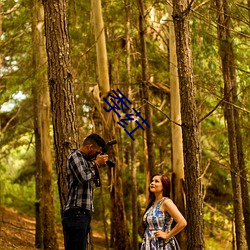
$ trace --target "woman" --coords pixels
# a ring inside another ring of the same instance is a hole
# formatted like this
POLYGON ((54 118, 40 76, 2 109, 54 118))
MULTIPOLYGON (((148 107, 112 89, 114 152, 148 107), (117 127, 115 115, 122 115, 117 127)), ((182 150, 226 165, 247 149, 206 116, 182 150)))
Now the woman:
POLYGON ((148 205, 145 213, 143 219, 144 224, 146 229, 145 230, 141 247, 141 250, 173 250, 180 249, 177 241, 174 236, 184 229, 187 224, 185 219, 173 202, 170 198, 170 180, 165 175, 159 174, 155 174, 151 179, 149 190, 150 191, 148 205), (171 226, 173 220, 177 223, 172 229, 171 226))

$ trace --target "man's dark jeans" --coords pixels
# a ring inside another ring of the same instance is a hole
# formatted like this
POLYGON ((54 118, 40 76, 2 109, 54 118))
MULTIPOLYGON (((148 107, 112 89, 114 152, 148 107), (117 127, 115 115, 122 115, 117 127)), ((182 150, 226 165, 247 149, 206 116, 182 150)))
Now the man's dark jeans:
POLYGON ((90 230, 90 226, 91 216, 89 211, 84 209, 78 208, 70 208, 63 213, 62 220, 63 227, 64 237, 65 250, 86 250, 87 246, 87 240, 88 234, 90 230))

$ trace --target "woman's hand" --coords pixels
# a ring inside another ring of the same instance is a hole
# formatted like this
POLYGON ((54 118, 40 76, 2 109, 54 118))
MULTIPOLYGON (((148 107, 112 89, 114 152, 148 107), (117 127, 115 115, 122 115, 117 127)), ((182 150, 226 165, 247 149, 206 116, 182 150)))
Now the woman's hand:
POLYGON ((165 232, 161 230, 159 230, 154 233, 155 237, 160 238, 167 240, 168 240, 168 234, 165 232))

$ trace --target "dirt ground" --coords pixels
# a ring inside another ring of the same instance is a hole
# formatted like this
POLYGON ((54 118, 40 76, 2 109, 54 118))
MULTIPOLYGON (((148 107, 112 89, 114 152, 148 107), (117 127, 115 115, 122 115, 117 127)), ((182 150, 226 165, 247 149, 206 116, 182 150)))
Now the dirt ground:
MULTIPOLYGON (((11 209, 4 208, 0 208, 0 250, 12 250, 16 249, 21 250, 35 250, 35 218, 22 215, 15 211, 11 209)), ((91 225, 93 229, 92 233, 93 237, 94 250, 102 250, 106 249, 105 246, 105 240, 103 232, 98 232, 97 228, 98 222, 92 221, 91 225)), ((58 225, 57 231, 58 237, 59 250, 64 250, 63 241, 63 236, 62 232, 61 225, 58 225)))

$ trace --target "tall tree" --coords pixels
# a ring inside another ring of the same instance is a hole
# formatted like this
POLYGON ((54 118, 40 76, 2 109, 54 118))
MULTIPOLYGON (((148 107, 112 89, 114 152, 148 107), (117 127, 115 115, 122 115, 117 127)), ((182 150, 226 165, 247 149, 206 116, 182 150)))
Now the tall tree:
POLYGON ((194 84, 193 63, 191 45, 191 39, 189 23, 190 17, 191 4, 184 0, 175 0, 173 3, 173 17, 176 39, 176 47, 178 67, 181 107, 182 130, 183 138, 184 165, 185 181, 186 203, 187 210, 186 215, 188 225, 187 232, 187 249, 193 250, 204 249, 203 228, 202 197, 201 184, 201 180, 200 176, 201 174, 199 154, 198 127, 195 97, 194 92, 194 84))
POLYGON ((250 0, 248 0, 248 14, 249 20, 248 21, 250 27, 250 0))
MULTIPOLYGON (((2 0, 0 0, 0 37, 2 37, 2 0)), ((2 54, 0 51, 0 67, 2 67, 2 54)))
POLYGON ((243 145, 241 132, 240 125, 239 111, 235 108, 234 107, 235 119, 235 123, 237 147, 237 152, 239 164, 240 175, 241 189, 243 213, 244 217, 245 232, 248 249, 250 249, 250 199, 248 190, 248 186, 247 171, 245 163, 245 157, 243 151, 243 145))
MULTIPOLYGON (((122 173, 121 164, 117 157, 118 155, 118 146, 117 144, 113 146, 113 150, 111 153, 113 158, 117 158, 115 168, 111 170, 113 173, 111 195, 111 202, 113 233, 113 242, 115 249, 120 250, 125 250, 129 249, 128 230, 127 231, 126 219, 123 196, 122 179, 122 173)), ((102 12, 101 0, 93 0, 93 12, 95 33, 97 57, 98 73, 99 84, 102 96, 106 96, 110 90, 110 85, 109 80, 107 55, 106 44, 103 19, 102 12)), ((103 132, 104 138, 108 141, 116 137, 119 132, 119 129, 116 129, 116 118, 112 112, 107 114, 101 107, 100 112, 101 117, 106 117, 106 119, 102 119, 103 125, 103 132)), ((101 104, 98 102, 97 106, 101 104)), ((98 96, 99 99, 99 93, 98 96)))
POLYGON ((45 45, 44 28, 44 11, 42 1, 38 0, 34 0, 33 7, 33 51, 34 65, 35 81, 33 89, 34 111, 34 126, 36 142, 36 164, 37 168, 36 173, 36 196, 38 200, 36 210, 36 247, 43 249, 58 249, 55 219, 53 196, 53 186, 52 163, 50 140, 50 109, 49 86, 48 88, 46 65, 47 61, 45 45))
POLYGON ((108 62, 107 55, 106 42, 104 26, 102 14, 102 11, 101 0, 92 0, 92 6, 94 21, 94 26, 96 45, 97 63, 98 81, 100 86, 101 94, 103 95, 110 91, 109 83, 109 79, 108 62))
MULTIPOLYGON (((240 154, 242 145, 240 145, 241 141, 239 130, 239 125, 238 112, 232 104, 237 104, 237 98, 236 73, 234 63, 234 56, 232 40, 230 32, 231 25, 230 16, 229 4, 228 0, 216 0, 217 9, 218 17, 218 29, 219 47, 219 51, 221 59, 224 82, 225 110, 225 117, 227 122, 229 146, 230 151, 231 173, 232 185, 233 189, 234 205, 235 222, 236 236, 236 241, 237 249, 246 249, 245 244, 243 222, 243 212, 241 192, 241 180, 240 178, 242 170, 240 169, 239 158, 243 156, 240 154)), ((248 216, 244 218, 249 221, 249 203, 247 203, 246 211, 244 215, 248 216)), ((250 230, 247 224, 246 226, 246 230, 250 230)), ((248 200, 248 195, 246 196, 247 200, 248 200)), ((243 158, 241 158, 242 162, 243 158)))
MULTIPOLYGON (((2 37, 2 0, 0 0, 0 37, 2 37)), ((2 54, 0 51, 0 69, 2 68, 2 54)), ((2 135, 1 119, 0 120, 0 140, 2 135)), ((2 197, 0 197, 0 207, 2 204, 2 197)), ((2 186, 0 183, 0 191, 2 194, 2 186)), ((0 89, 4 86, 0 85, 0 89)), ((2 211, 0 211, 0 212, 0 217, 2 214, 1 215, 2 211)), ((2 74, 1 70, 0 70, 0 74, 2 74)), ((1 229, 1 224, 0 226, 0 231, 1 229)))
POLYGON ((61 208, 64 206, 67 197, 66 174, 66 164, 67 156, 72 148, 78 148, 78 134, 76 122, 75 101, 75 94, 70 54, 67 11, 67 0, 56 0, 52 1, 48 0, 44 0, 45 26, 46 46, 48 61, 48 79, 50 92, 51 104, 52 119, 54 135, 55 159, 56 166, 58 177, 58 185, 61 208))
MULTIPOLYGON (((137 195, 137 180, 136 175, 137 171, 135 161, 135 143, 132 139, 130 145, 130 159, 131 173, 132 195, 131 193, 132 205, 132 246, 134 250, 138 250, 138 216, 137 195)), ((124 0, 126 15, 126 28, 125 26, 126 34, 126 63, 127 81, 129 85, 129 99, 130 99, 134 98, 132 97, 131 80, 131 43, 130 44, 131 36, 131 12, 132 8, 131 10, 132 3, 131 5, 131 0, 124 0)), ((132 123, 131 122, 131 130, 132 132, 136 124, 132 123)))
MULTIPOLYGON (((171 114, 171 119, 172 121, 171 126, 172 148, 172 167, 173 171, 172 178, 172 182, 173 198, 175 203, 183 215, 185 215, 185 203, 184 180, 184 167, 183 150, 182 137, 181 120, 180 97, 179 83, 178 74, 177 60, 176 49, 176 41, 174 29, 173 21, 168 22, 169 28, 169 54, 170 60, 169 59, 170 67, 170 92, 171 114)), ((186 247, 186 235, 184 229, 177 237, 180 247, 184 250, 186 247)), ((168 3, 168 11, 170 17, 173 11, 172 6, 168 3)))
POLYGON ((149 127, 146 127, 146 133, 147 155, 147 164, 146 162, 147 170, 147 175, 149 174, 150 176, 146 176, 147 182, 148 184, 150 178, 153 174, 155 170, 154 148, 153 133, 151 108, 148 104, 147 101, 149 101, 149 87, 148 83, 149 79, 148 70, 148 65, 146 41, 146 26, 145 9, 144 0, 138 0, 139 16, 139 27, 141 55, 141 68, 142 72, 141 89, 140 88, 142 100, 146 102, 146 104, 144 109, 145 111, 145 116, 149 127))

